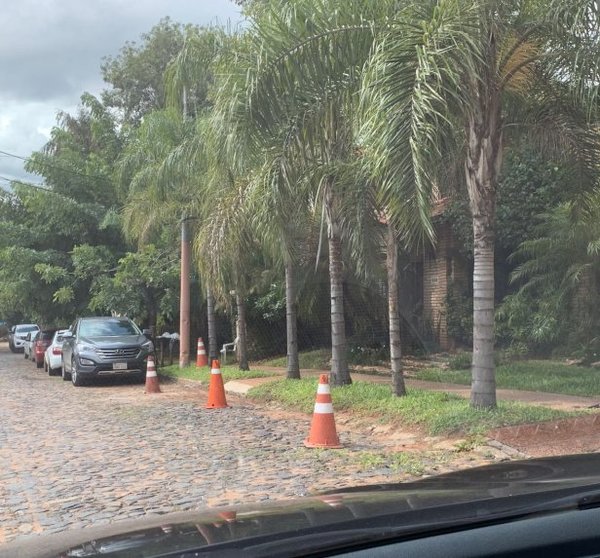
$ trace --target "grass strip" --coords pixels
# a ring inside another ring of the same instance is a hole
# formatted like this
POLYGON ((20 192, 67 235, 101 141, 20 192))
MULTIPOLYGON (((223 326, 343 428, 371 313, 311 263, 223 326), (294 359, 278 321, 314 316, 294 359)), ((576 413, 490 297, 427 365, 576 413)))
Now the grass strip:
MULTIPOLYGON (((537 360, 527 360, 504 364, 497 367, 496 372, 496 383, 498 388, 535 391, 582 396, 600 396, 600 369, 596 368, 571 365, 553 361, 537 360)), ((471 370, 444 370, 436 368, 421 370, 416 375, 417 379, 471 385, 471 370)))
MULTIPOLYGON (((210 380, 211 369, 207 367, 197 368, 194 364, 181 369, 176 364, 164 367, 161 367, 159 371, 161 375, 177 378, 189 379, 207 382, 210 380)), ((221 371, 224 381, 264 377, 272 376, 273 375, 259 370, 242 371, 238 369, 236 365, 230 366, 221 366, 221 371)))
MULTIPOLYGON (((349 411, 365 417, 377 417, 379 422, 394 422, 421 427, 432 435, 457 433, 464 434, 481 434, 491 429, 504 426, 552 420, 571 417, 581 413, 568 412, 511 402, 500 402, 496 410, 478 410, 470 407, 468 400, 448 393, 412 389, 406 397, 398 398, 393 396, 389 386, 361 382, 357 381, 350 386, 332 387, 332 395, 335 411, 349 411)), ((248 397, 258 401, 275 401, 292 410, 312 413, 316 394, 317 378, 307 378, 300 380, 279 380, 258 386, 250 390, 248 397)))

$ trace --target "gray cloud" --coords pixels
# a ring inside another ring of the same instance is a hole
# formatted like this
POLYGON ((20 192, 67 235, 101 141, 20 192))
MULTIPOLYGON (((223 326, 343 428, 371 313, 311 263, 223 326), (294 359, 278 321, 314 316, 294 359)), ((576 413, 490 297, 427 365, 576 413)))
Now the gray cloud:
MULTIPOLYGON (((54 123, 57 110, 74 110, 82 92, 87 90, 97 95, 104 86, 100 74, 100 65, 103 57, 116 54, 126 41, 136 41, 163 17, 168 16, 176 22, 200 24, 236 22, 240 20, 239 7, 227 0, 3 0, 0 15, 2 29, 0 40, 0 150, 27 155, 43 146, 47 138, 44 134, 54 123)), ((0 161, 0 175, 7 173, 24 177, 20 164, 2 157, 0 161)))

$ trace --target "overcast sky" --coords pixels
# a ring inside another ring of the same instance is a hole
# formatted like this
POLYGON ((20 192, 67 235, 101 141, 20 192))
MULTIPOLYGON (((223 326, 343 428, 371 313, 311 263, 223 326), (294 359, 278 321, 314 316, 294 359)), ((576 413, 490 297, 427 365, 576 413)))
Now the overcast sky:
MULTIPOLYGON (((100 66, 103 56, 116 54, 126 41, 139 41, 140 35, 148 31, 166 15, 178 23, 206 24, 210 23, 235 24, 240 21, 239 7, 229 0, 0 0, 0 150, 25 157, 42 147, 46 142, 59 110, 72 112, 76 109, 81 93, 87 91, 97 95, 105 86, 100 75, 100 66)), ((20 160, 0 154, 0 177, 14 178, 37 182, 40 178, 25 174, 20 160)), ((0 179, 0 187, 7 183, 0 179)))

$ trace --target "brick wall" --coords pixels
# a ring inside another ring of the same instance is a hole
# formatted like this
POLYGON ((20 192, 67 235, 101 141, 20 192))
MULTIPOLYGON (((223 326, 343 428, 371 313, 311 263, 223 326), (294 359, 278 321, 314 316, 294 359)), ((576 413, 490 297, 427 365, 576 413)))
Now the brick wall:
POLYGON ((437 241, 435 249, 430 249, 425 252, 423 263, 423 309, 425 323, 429 324, 432 329, 433 334, 443 350, 450 348, 444 311, 448 288, 448 282, 449 268, 448 255, 451 248, 451 232, 447 224, 442 224, 437 229, 437 241))
POLYGON ((441 349, 446 350, 454 348, 454 343, 448 334, 445 310, 447 297, 449 290, 452 286, 463 287, 468 284, 468 269, 461 257, 457 257, 454 237, 450 225, 445 222, 436 226, 437 242, 435 249, 426 250, 423 260, 423 316, 425 323, 430 325, 433 334, 441 349))

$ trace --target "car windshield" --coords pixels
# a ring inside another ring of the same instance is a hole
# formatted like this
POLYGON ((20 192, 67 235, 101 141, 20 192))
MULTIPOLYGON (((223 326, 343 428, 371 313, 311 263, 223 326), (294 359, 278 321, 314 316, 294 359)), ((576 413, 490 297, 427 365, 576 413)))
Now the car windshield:
MULTIPOLYGON (((0 11, 0 313, 0 365, 0 545, 26 537, 129 520, 230 505, 232 509, 208 524, 207 539, 242 533, 252 518, 237 508, 320 494, 320 515, 361 514, 325 492, 400 484, 524 460, 600 452, 600 0, 100 0, 1 0, 0 11)), ((483 470, 480 484, 524 479, 522 470, 483 470)), ((540 474, 552 489, 560 464, 543 463, 540 474)), ((474 493, 454 486, 448 500, 464 504, 474 493)), ((593 468, 574 477, 576 484, 600 474, 593 468)), ((530 482, 525 489, 540 492, 542 483, 530 482)))
POLYGON ((20 325, 16 327, 15 332, 20 333, 26 333, 36 331, 39 329, 38 326, 34 325, 20 325))
POLYGON ((123 319, 115 319, 113 320, 82 320, 79 326, 79 335, 83 337, 119 336, 128 335, 141 335, 140 331, 131 321, 123 319))

